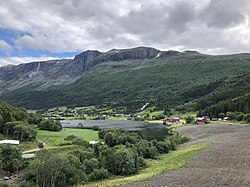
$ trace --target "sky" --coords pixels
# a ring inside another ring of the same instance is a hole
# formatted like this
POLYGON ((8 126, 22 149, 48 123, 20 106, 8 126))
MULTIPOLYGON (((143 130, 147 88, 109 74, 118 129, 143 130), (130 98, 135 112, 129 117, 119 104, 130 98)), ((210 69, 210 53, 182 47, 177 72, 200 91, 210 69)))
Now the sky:
POLYGON ((48 60, 58 58, 72 58, 77 54, 86 50, 94 50, 107 51, 115 48, 119 49, 140 46, 148 46, 163 50, 176 50, 180 51, 191 50, 195 50, 207 54, 226 54, 250 52, 250 1, 246 0, 153 0, 6 0, 0 0, 0 66, 12 64, 26 63, 32 61, 48 60))

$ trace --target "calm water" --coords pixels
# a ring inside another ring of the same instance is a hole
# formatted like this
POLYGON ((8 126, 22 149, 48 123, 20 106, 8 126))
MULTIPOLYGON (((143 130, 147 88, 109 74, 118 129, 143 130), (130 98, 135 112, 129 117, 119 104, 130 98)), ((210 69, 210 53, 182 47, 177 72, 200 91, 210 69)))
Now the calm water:
POLYGON ((121 121, 117 120, 116 121, 110 120, 62 120, 61 122, 63 127, 66 128, 77 128, 80 123, 83 125, 83 128, 91 128, 95 125, 99 126, 101 129, 108 128, 117 128, 128 131, 141 131, 145 136, 148 140, 156 139, 159 140, 163 140, 167 137, 168 132, 167 128, 163 125, 153 124, 146 122, 140 122, 125 120, 121 121))

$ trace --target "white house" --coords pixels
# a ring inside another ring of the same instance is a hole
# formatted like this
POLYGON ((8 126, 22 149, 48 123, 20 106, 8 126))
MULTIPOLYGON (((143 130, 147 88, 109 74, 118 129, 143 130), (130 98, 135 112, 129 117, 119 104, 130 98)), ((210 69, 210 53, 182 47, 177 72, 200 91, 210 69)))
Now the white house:
POLYGON ((0 144, 6 144, 19 145, 19 140, 0 140, 0 144))

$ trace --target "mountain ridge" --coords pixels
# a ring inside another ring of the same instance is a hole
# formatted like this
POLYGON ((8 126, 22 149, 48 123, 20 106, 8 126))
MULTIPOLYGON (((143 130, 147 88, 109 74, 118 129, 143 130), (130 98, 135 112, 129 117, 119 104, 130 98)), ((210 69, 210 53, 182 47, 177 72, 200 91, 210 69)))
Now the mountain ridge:
POLYGON ((154 48, 146 47, 135 47, 137 48, 125 49, 115 49, 105 52, 101 52, 97 50, 88 50, 81 53, 75 56, 74 59, 63 59, 44 61, 33 62, 16 65, 0 67, 0 88, 2 88, 0 94, 2 93, 20 88, 29 84, 35 83, 40 84, 39 88, 41 89, 46 88, 52 85, 58 85, 72 83, 86 72, 95 66, 101 63, 111 61, 118 61, 140 59, 146 59, 155 58, 158 54, 162 53, 166 54, 170 54, 171 52, 166 52, 158 50, 154 48), (5 82, 5 84, 2 83, 5 82))
MULTIPOLYGON (((177 51, 161 51, 153 48, 139 47, 138 48, 126 49, 121 50, 113 49, 104 53, 94 50, 89 50, 79 54, 73 59, 68 62, 51 62, 57 64, 58 69, 54 68, 49 69, 50 77, 42 83, 38 81, 30 82, 15 89, 2 91, 0 98, 16 105, 34 109, 49 108, 57 106, 83 106, 107 104, 116 107, 124 107, 131 111, 137 110, 147 103, 164 108, 171 108, 179 106, 184 106, 185 110, 198 109, 196 105, 202 103, 208 106, 215 103, 209 101, 213 96, 218 97, 214 100, 218 103, 219 99, 229 99, 230 94, 223 94, 227 90, 235 93, 231 95, 236 97, 250 92, 250 87, 241 88, 240 85, 241 78, 234 79, 234 77, 243 76, 245 82, 244 85, 250 85, 244 75, 250 74, 250 54, 219 55, 207 55, 192 51, 179 52, 177 51), (237 89, 230 86, 230 90, 227 89, 227 83, 233 84, 236 80, 237 89), (60 80, 69 73, 72 77, 68 77, 68 82, 60 80), (61 81, 57 84, 48 84, 49 81, 58 81, 56 77, 61 81), (51 74, 51 70, 58 70, 51 74)), ((2 80, 1 87, 6 82, 2 80)), ((35 68, 39 69, 36 63, 35 68)))

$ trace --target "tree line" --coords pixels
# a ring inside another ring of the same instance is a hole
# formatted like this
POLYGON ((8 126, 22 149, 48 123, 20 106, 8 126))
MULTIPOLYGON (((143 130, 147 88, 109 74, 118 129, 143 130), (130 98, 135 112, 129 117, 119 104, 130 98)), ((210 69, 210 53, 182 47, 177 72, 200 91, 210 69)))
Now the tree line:
MULTIPOLYGON (((19 186, 61 187, 87 183, 98 180, 107 179, 114 176, 126 176, 136 174, 143 168, 147 167, 145 159, 157 159, 160 155, 176 149, 177 145, 188 141, 188 138, 185 138, 175 131, 171 131, 168 137, 163 141, 158 141, 154 140, 150 141, 144 139, 141 133, 129 132, 116 129, 108 129, 104 130, 99 130, 98 136, 105 142, 104 144, 100 142, 91 146, 86 142, 81 142, 75 148, 63 153, 52 152, 54 150, 43 150, 38 152, 35 158, 31 159, 28 164, 20 156, 20 152, 17 151, 15 146, 5 146, 0 149, 1 155, 0 159, 4 160, 9 155, 3 150, 16 151, 16 156, 9 160, 7 166, 4 162, 2 169, 9 172, 24 170, 22 181, 19 186), (21 164, 13 170, 11 166, 14 166, 17 161, 21 164)), ((67 139, 75 142, 73 135, 67 139)))

